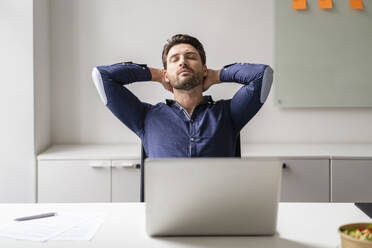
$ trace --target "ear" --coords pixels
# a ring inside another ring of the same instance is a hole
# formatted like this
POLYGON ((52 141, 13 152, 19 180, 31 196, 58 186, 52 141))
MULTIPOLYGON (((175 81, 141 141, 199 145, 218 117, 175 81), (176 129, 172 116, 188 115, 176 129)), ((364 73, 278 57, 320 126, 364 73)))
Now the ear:
POLYGON ((206 65, 207 64, 203 65, 203 77, 207 77, 208 73, 208 69, 206 65))
POLYGON ((165 81, 165 82, 169 83, 170 81, 169 80, 167 71, 164 69, 162 71, 163 77, 165 81))

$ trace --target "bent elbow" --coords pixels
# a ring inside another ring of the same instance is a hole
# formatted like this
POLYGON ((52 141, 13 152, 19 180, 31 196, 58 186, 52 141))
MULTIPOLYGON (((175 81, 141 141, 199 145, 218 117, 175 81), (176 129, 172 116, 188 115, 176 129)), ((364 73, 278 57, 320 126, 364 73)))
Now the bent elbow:
POLYGON ((107 106, 107 97, 104 88, 102 77, 100 72, 97 67, 94 67, 92 71, 92 79, 97 90, 101 99, 105 106, 106 104, 107 106))
POLYGON ((273 69, 269 66, 267 66, 264 71, 262 82, 260 98, 260 102, 263 104, 266 100, 268 96, 272 85, 273 79, 273 69))

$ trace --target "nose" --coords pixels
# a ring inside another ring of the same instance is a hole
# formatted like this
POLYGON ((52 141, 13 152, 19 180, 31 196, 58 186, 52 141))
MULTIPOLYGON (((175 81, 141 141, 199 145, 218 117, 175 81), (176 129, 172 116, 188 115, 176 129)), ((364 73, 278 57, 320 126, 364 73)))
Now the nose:
POLYGON ((187 62, 184 56, 180 56, 179 62, 179 66, 181 67, 188 66, 187 62))

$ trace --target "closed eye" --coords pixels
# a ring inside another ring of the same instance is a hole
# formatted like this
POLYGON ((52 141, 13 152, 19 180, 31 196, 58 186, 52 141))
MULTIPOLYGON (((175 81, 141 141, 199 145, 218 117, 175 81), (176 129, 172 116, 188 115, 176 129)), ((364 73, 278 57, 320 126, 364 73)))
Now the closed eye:
POLYGON ((191 55, 187 55, 186 58, 191 59, 195 59, 198 57, 194 54, 189 54, 191 55))
MULTIPOLYGON (((186 52, 188 53, 184 53, 186 54, 184 55, 186 59, 197 60, 198 58, 197 54, 193 52, 186 52)), ((179 58, 182 55, 178 54, 176 54, 172 55, 169 59, 169 62, 172 63, 177 62, 179 58)))
POLYGON ((176 62, 178 60, 178 56, 173 56, 170 58, 170 62, 176 62))

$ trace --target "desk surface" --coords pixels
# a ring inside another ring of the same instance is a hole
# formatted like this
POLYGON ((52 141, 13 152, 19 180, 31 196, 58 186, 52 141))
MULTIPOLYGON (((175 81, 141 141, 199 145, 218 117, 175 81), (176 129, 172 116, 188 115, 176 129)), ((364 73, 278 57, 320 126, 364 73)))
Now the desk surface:
POLYGON ((353 222, 372 222, 370 218, 359 210, 351 203, 280 203, 277 228, 278 234, 271 237, 184 237, 150 238, 145 232, 145 207, 143 203, 87 203, 83 204, 0 204, 0 224, 23 215, 52 211, 99 211, 107 213, 108 217, 100 229, 91 241, 50 241, 43 243, 14 240, 0 237, 0 247, 25 247, 29 248, 38 247, 67 247, 71 248, 78 247, 104 247, 109 248, 142 247, 161 248, 180 247, 212 247, 216 248, 237 247, 252 247, 256 248, 265 247, 301 248, 316 247, 337 247, 340 243, 337 229, 340 225, 353 222))

